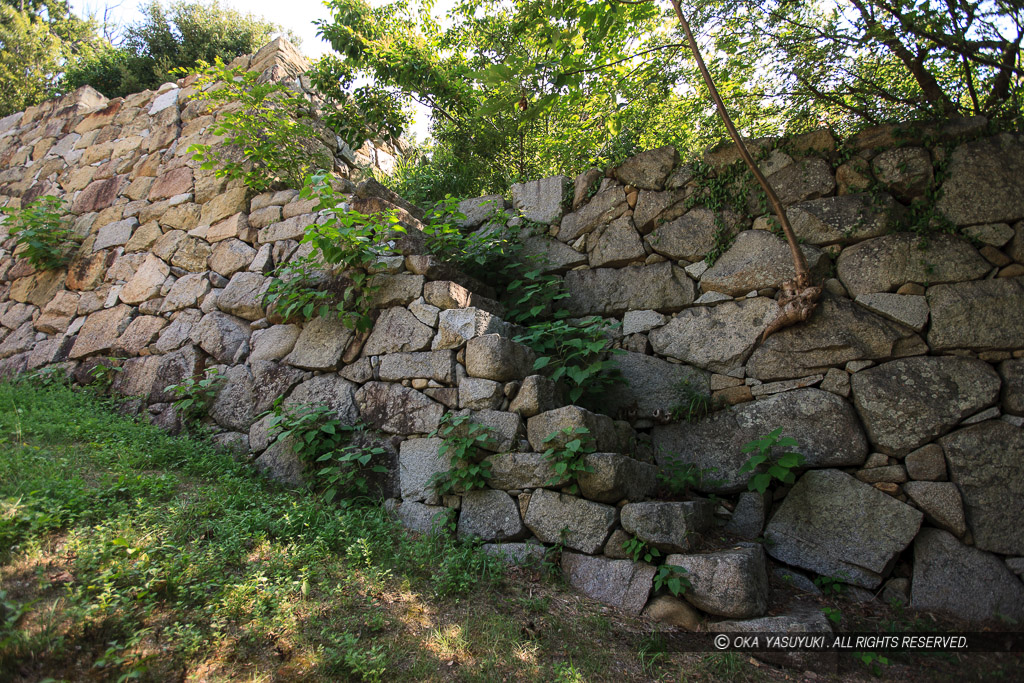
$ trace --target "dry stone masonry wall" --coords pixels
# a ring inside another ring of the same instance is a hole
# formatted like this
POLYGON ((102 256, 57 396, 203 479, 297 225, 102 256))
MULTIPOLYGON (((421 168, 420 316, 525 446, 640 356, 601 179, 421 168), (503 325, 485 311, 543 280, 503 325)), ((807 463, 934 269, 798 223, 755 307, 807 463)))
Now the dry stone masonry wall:
MULTIPOLYGON (((441 519, 515 561, 527 561, 558 544, 569 582, 597 600, 692 628, 705 616, 716 630, 784 628, 829 629, 821 613, 789 601, 794 583, 813 593, 808 574, 835 577, 871 595, 969 619, 1024 618, 1024 239, 1024 140, 1014 135, 984 135, 984 121, 970 120, 902 134, 894 127, 873 128, 845 142, 842 153, 826 130, 785 141, 754 140, 765 173, 787 206, 811 268, 826 290, 811 320, 760 340, 776 313, 775 292, 793 273, 788 251, 766 216, 754 219, 692 201, 704 173, 668 147, 644 152, 611 169, 523 183, 512 188, 513 230, 528 224, 523 247, 565 282, 567 311, 617 322, 617 362, 625 379, 594 412, 566 403, 558 385, 533 370, 535 354, 517 341, 495 293, 427 254, 418 230, 421 213, 369 179, 346 186, 350 207, 365 213, 397 208, 410 234, 376 268, 376 321, 371 331, 357 334, 330 318, 289 325, 267 314, 262 300, 272 269, 304 252, 297 242, 319 215, 292 190, 255 195, 198 167, 186 150, 194 142, 209 142, 212 117, 190 102, 186 80, 108 103, 88 88, 0 120, 0 194, 9 205, 49 193, 67 199, 82 246, 67 270, 35 272, 0 227, 0 372, 7 375, 58 364, 84 383, 97 362, 121 364, 113 386, 146 419, 171 429, 180 428, 168 387, 216 366, 227 377, 209 413, 217 440, 251 454, 257 467, 286 482, 302 482, 305 468, 286 443, 271 444, 265 413, 274 402, 325 405, 345 424, 368 424, 364 440, 387 449, 390 473, 376 483, 395 515, 411 529, 429 533, 441 519), (489 488, 441 497, 429 483, 449 467, 434 432, 445 413, 462 411, 494 431, 489 488), (766 495, 748 491, 742 446, 781 426, 806 458, 794 484, 766 495), (572 494, 542 455, 556 431, 586 426, 597 445, 572 494), (692 586, 681 599, 651 593, 656 567, 627 558, 622 544, 635 536, 687 571, 692 586), (657 474, 675 460, 711 471, 688 501, 660 498, 657 474), (922 238, 897 229, 936 185, 942 191, 934 209, 958 230, 922 238), (669 419, 685 385, 715 406, 709 416, 690 422, 669 419), (725 249, 710 267, 703 259, 718 246, 725 249)), ((302 88, 301 60, 277 41, 243 65, 302 88)), ((335 169, 357 181, 362 167, 392 163, 389 147, 368 145, 356 153, 337 143, 335 169)), ((464 201, 465 229, 493 229, 500 196, 464 201)), ((713 174, 737 159, 735 148, 706 151, 703 161, 713 174)))

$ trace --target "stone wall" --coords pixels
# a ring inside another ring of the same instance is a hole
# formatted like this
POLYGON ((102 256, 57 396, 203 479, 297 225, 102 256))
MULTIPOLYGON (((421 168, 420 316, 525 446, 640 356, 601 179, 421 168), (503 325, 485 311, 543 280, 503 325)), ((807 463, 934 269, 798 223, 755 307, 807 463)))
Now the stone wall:
MULTIPOLYGON (((625 379, 594 412, 564 402, 559 386, 533 371, 533 351, 515 342, 497 293, 425 253, 417 210, 369 179, 346 186, 351 208, 367 213, 397 207, 410 234, 376 268, 378 316, 371 332, 357 335, 331 319, 291 325, 267 315, 261 301, 273 268, 302 253, 297 241, 318 216, 293 190, 256 195, 198 168, 185 151, 191 143, 208 141, 211 118, 189 102, 189 79, 108 103, 88 88, 0 121, 0 194, 9 204, 49 193, 68 199, 82 246, 67 272, 34 272, 0 228, 0 373, 10 374, 58 364, 84 383, 97 362, 121 365, 113 386, 143 418, 173 429, 180 427, 167 387, 216 366, 227 378, 209 414, 216 439, 251 454, 256 466, 287 482, 302 482, 304 469, 287 444, 271 445, 264 413, 274 401, 328 405, 344 423, 370 426, 364 438, 390 453, 390 474, 375 483, 405 525, 424 533, 449 518, 460 535, 482 537, 490 550, 524 561, 560 544, 564 571, 579 590, 612 605, 692 627, 706 614, 711 628, 769 630, 768 606, 809 629, 828 629, 822 614, 789 601, 794 583, 813 593, 809 575, 839 577, 857 593, 971 619, 1024 615, 1024 283, 1024 141, 1012 135, 985 136, 983 122, 971 120, 897 136, 896 128, 874 128, 846 142, 844 155, 824 130, 787 141, 755 140, 766 173, 786 205, 811 267, 827 290, 812 320, 759 341, 777 310, 775 291, 792 273, 787 246, 769 230, 771 221, 715 213, 687 199, 701 188, 693 168, 670 147, 645 152, 612 169, 528 182, 512 188, 513 221, 495 226, 500 197, 467 200, 465 230, 526 229, 525 248, 565 281, 568 311, 617 322, 618 364, 625 379), (439 497, 427 482, 448 467, 433 432, 448 412, 466 411, 495 432, 489 489, 439 497), (748 492, 742 445, 781 426, 807 459, 794 485, 767 496, 748 492), (576 496, 564 492, 542 455, 552 432, 586 426, 597 442, 576 496), (690 572, 686 601, 651 593, 655 567, 627 559, 621 544, 635 535, 690 572), (901 217, 935 185, 942 189, 937 205, 962 236, 898 233, 901 217), (658 473, 673 459, 713 470, 689 500, 659 499, 658 473), (684 384, 711 399, 715 411, 694 423, 670 420, 684 384), (736 238, 710 268, 703 259, 725 237, 736 238)), ((301 62, 279 41, 248 59, 248 67, 302 87, 301 62)), ((336 171, 359 181, 359 164, 390 164, 389 147, 369 144, 356 154, 336 143, 336 171)), ((735 150, 725 145, 703 155, 712 170, 736 161, 735 150)))

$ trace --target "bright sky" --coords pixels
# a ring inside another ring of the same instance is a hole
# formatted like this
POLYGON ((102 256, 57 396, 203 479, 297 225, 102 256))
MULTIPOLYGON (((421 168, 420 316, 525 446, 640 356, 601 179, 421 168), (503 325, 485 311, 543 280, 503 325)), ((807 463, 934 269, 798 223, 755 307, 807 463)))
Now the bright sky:
MULTIPOLYGON (((301 38, 300 50, 307 58, 314 59, 331 50, 330 45, 316 36, 316 27, 312 22, 317 19, 329 19, 330 12, 321 0, 220 0, 220 5, 234 8, 241 12, 263 17, 293 32, 301 38)), ((142 19, 138 6, 145 3, 141 0, 71 0, 72 9, 81 16, 94 15, 102 22, 105 7, 109 7, 108 18, 111 23, 122 25, 136 23, 142 19)), ((422 140, 428 135, 429 113, 423 106, 415 105, 415 120, 409 133, 417 139, 422 140)), ((455 0, 436 0, 434 8, 434 16, 443 16, 455 0)), ((385 0, 370 0, 371 5, 385 4, 385 0)), ((162 4, 166 7, 170 5, 171 0, 164 0, 162 4)))

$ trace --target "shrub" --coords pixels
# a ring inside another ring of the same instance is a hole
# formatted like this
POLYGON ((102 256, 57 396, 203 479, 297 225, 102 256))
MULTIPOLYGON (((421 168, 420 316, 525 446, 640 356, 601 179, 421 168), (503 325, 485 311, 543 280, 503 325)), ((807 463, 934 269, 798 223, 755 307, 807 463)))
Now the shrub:
POLYGON ((764 493, 774 478, 784 484, 792 484, 795 480, 794 470, 804 464, 804 456, 794 452, 785 452, 772 461, 772 452, 774 448, 790 448, 798 445, 794 438, 781 436, 783 429, 780 427, 767 435, 749 442, 743 446, 742 452, 746 453, 756 451, 740 468, 739 473, 755 472, 748 483, 748 490, 764 493), (763 465, 767 465, 766 471, 756 472, 763 465))
POLYGON ((483 447, 493 441, 492 430, 487 426, 472 422, 469 414, 457 415, 446 413, 442 418, 439 427, 430 434, 431 437, 440 436, 443 440, 439 455, 448 457, 450 468, 447 472, 433 476, 431 483, 438 493, 443 494, 453 491, 462 492, 484 487, 491 475, 490 468, 491 464, 483 447))
POLYGON ((53 196, 46 195, 26 203, 20 208, 2 207, 0 212, 8 216, 7 223, 10 227, 10 235, 15 238, 22 255, 38 270, 50 270, 60 268, 68 262, 72 255, 73 233, 68 226, 63 200, 53 196))

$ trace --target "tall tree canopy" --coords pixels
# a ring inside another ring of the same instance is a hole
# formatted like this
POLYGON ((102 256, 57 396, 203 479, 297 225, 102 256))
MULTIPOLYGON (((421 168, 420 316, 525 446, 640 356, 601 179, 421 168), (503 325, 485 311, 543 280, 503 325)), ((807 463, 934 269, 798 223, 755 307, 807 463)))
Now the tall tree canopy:
MULTIPOLYGON (((558 170, 569 171, 625 155, 636 148, 670 143, 691 150, 725 135, 668 3, 654 0, 465 0, 453 7, 444 27, 430 17, 429 5, 402 0, 372 9, 365 0, 328 0, 332 16, 319 27, 338 54, 320 63, 323 83, 338 85, 377 114, 364 116, 363 123, 391 134, 402 127, 402 103, 416 100, 432 109, 433 163, 477 179, 472 191, 502 189, 512 180, 558 170)), ((684 7, 724 98, 745 135, 799 132, 826 124, 843 134, 876 122, 942 116, 983 114, 1007 127, 1020 126, 1021 41, 1024 36, 1024 4, 1018 0, 708 0, 684 7)))
MULTIPOLYGON (((142 7, 143 20, 123 28, 123 37, 118 46, 103 42, 95 45, 81 58, 67 68, 64 78, 64 88, 70 90, 84 84, 91 85, 108 97, 117 97, 155 87, 171 79, 170 71, 178 67, 193 68, 200 60, 212 63, 216 57, 228 61, 237 56, 253 52, 267 42, 273 33, 284 32, 281 27, 264 19, 223 6, 216 0, 209 2, 189 2, 177 0, 166 7, 158 0, 152 0, 142 7)), ((298 45, 298 38, 288 32, 289 40, 298 45)))

